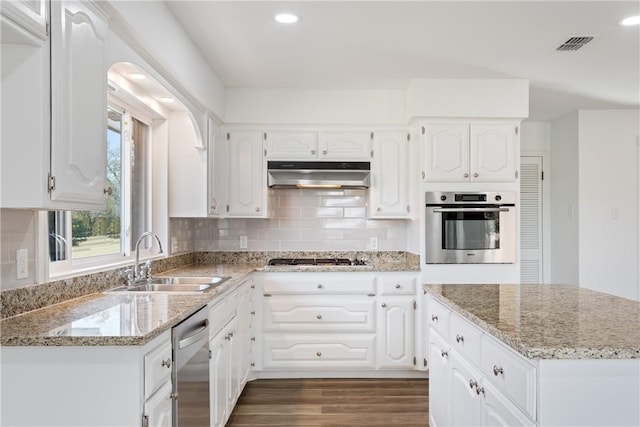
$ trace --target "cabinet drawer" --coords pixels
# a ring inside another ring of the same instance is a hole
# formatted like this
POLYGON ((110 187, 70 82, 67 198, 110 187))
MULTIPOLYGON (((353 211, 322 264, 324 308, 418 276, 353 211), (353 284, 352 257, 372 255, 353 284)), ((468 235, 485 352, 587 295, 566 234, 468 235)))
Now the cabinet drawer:
POLYGON ((442 336, 447 337, 449 336, 449 326, 451 311, 433 298, 429 296, 428 301, 428 324, 440 333, 442 336))
POLYGON ((375 299, 371 297, 359 298, 353 301, 343 297, 299 296, 278 296, 264 298, 263 314, 263 331, 290 331, 329 332, 333 331, 346 332, 375 332, 375 299))
POLYGON ((349 295, 362 295, 375 294, 374 276, 361 276, 356 273, 352 275, 344 274, 309 274, 291 275, 285 274, 269 274, 265 275, 263 283, 263 293, 272 295, 281 294, 286 294, 349 295))
POLYGON ((375 368, 375 338, 374 334, 353 336, 336 334, 296 335, 279 335, 266 334, 263 340, 263 368, 268 369, 286 368, 291 369, 316 369, 321 368, 334 369, 375 368))
POLYGON ((417 278, 413 275, 409 276, 403 275, 392 275, 388 276, 380 276, 377 278, 379 295, 416 295, 417 278))
POLYGON ((170 340, 149 351, 144 357, 144 394, 146 400, 165 382, 169 380, 171 375, 172 353, 171 341, 170 340))
POLYGON ((498 342, 490 336, 485 334, 481 341, 481 369, 485 374, 487 379, 499 388, 535 421, 536 415, 536 368, 515 352, 498 342))
POLYGON ((463 319, 455 313, 451 313, 450 320, 449 340, 453 349, 454 347, 470 359, 475 365, 480 366, 480 343, 482 332, 477 328, 467 321, 463 319))
POLYGON ((227 306, 224 300, 216 303, 209 308, 209 319, 210 337, 214 337, 220 330, 222 330, 228 321, 227 306))

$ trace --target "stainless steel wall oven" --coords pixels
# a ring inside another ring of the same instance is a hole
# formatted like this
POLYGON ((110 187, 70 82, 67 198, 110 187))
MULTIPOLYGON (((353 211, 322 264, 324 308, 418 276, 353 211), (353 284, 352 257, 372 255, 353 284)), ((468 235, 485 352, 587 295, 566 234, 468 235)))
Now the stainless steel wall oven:
POLYGON ((504 263, 514 263, 516 258, 516 216, 515 205, 517 196, 515 192, 486 192, 482 193, 458 192, 427 192, 425 196, 426 204, 426 264, 504 263))

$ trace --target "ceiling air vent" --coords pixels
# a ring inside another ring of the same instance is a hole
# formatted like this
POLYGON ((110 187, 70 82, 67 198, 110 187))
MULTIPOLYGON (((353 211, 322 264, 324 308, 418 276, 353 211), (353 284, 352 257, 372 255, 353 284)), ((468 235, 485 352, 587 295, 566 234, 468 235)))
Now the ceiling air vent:
POLYGON ((593 40, 595 36, 573 36, 556 48, 557 51, 575 51, 581 48, 585 45, 593 40))

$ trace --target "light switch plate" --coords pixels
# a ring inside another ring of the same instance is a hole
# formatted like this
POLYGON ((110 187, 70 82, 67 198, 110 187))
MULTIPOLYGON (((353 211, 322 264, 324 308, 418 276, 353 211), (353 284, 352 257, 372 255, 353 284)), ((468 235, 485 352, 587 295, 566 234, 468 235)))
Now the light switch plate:
POLYGON ((24 279, 28 277, 28 249, 20 249, 16 251, 16 279, 24 279))
POLYGON ((377 250, 378 248, 378 238, 376 237, 371 237, 370 240, 370 249, 373 250, 377 250))
POLYGON ((246 249, 248 244, 247 240, 247 236, 240 236, 240 240, 239 247, 242 249, 246 249))

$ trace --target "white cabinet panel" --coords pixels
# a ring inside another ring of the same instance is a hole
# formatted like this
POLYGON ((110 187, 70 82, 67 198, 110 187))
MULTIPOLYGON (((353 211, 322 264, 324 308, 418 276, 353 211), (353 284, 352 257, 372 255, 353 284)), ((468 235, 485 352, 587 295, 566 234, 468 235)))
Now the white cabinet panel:
POLYGON ((326 273, 322 274, 290 273, 268 273, 263 280, 262 289, 265 294, 302 294, 325 295, 362 295, 375 294, 375 279, 373 275, 365 274, 363 275, 351 273, 326 273))
POLYGON ((481 374, 468 363, 454 350, 448 351, 449 363, 449 371, 447 402, 450 407, 448 412, 450 425, 457 426, 465 426, 471 427, 480 425, 480 401, 477 394, 478 381, 481 379, 481 374))
POLYGON ((472 124, 470 130, 471 134, 470 157, 470 173, 473 180, 479 182, 506 182, 515 181, 516 143, 516 126, 512 124, 499 125, 493 124, 472 124))
POLYGON ((55 186, 51 193, 51 200, 92 205, 99 208, 106 203, 104 191, 106 183, 106 123, 107 117, 105 51, 107 28, 106 20, 86 1, 52 1, 51 74, 52 130, 51 173, 55 178, 55 186))
POLYGON ((145 381, 144 396, 146 400, 165 382, 170 380, 171 375, 172 353, 172 349, 171 342, 167 342, 162 345, 155 348, 144 356, 144 375, 145 381))
POLYGON ((207 211, 210 216, 218 217, 223 216, 225 212, 227 188, 226 189, 228 168, 226 148, 224 141, 222 130, 211 117, 208 117, 208 187, 207 191, 208 197, 208 206, 207 211))
POLYGON ((156 392, 154 396, 147 400, 144 405, 144 413, 149 427, 171 427, 173 422, 172 417, 172 408, 173 402, 171 397, 172 389, 171 382, 167 381, 161 389, 156 392))
POLYGON ((266 175, 264 171, 264 161, 262 145, 262 132, 255 130, 232 130, 227 133, 228 141, 227 148, 229 155, 229 171, 228 175, 229 183, 228 202, 226 211, 229 217, 266 217, 266 175))
POLYGON ((317 132, 313 131, 308 131, 278 130, 276 131, 267 131, 263 134, 267 158, 272 160, 276 159, 300 159, 304 160, 315 159, 317 156, 317 149, 318 143, 317 132))
POLYGON ((424 127, 424 154, 425 180, 433 182, 463 182, 468 181, 469 175, 469 131, 468 124, 441 124, 433 123, 424 127))
POLYGON ((450 320, 449 342, 451 343, 453 348, 454 348, 467 357, 474 363, 479 366, 480 362, 480 343, 482 334, 481 331, 455 313, 451 313, 450 320))
POLYGON ((228 414, 229 379, 230 375, 228 361, 228 336, 225 331, 221 331, 214 337, 210 340, 209 347, 211 353, 210 364, 210 418, 213 426, 218 427, 224 427, 228 414))
POLYGON ((409 368, 414 366, 415 357, 414 344, 414 301, 413 297, 378 297, 377 343, 378 363, 378 368, 409 368))
POLYGON ((408 218, 410 213, 409 198, 409 170, 408 163, 410 134, 403 131, 375 131, 373 141, 373 156, 371 166, 372 170, 371 179, 371 186, 369 191, 370 209, 369 216, 373 218, 408 218))
POLYGON ((519 409, 514 405, 491 384, 487 382, 483 382, 482 387, 483 392, 480 396, 482 400, 481 412, 480 417, 482 426, 516 427, 520 426, 525 427, 533 427, 537 425, 530 419, 519 409))
POLYGON ((429 355, 429 418, 431 427, 446 426, 450 425, 448 418, 448 413, 447 408, 448 404, 447 399, 449 386, 448 381, 449 366, 448 365, 448 357, 449 345, 436 333, 430 332, 428 341, 429 355))
POLYGON ((3 16, 4 16, 41 40, 46 40, 48 36, 46 26, 48 18, 48 10, 49 0, 15 0, 13 1, 3 1, 0 6, 0 10, 3 16))
POLYGON ((371 143, 371 136, 369 131, 319 131, 319 156, 321 159, 342 160, 361 160, 365 161, 370 159, 371 143))

